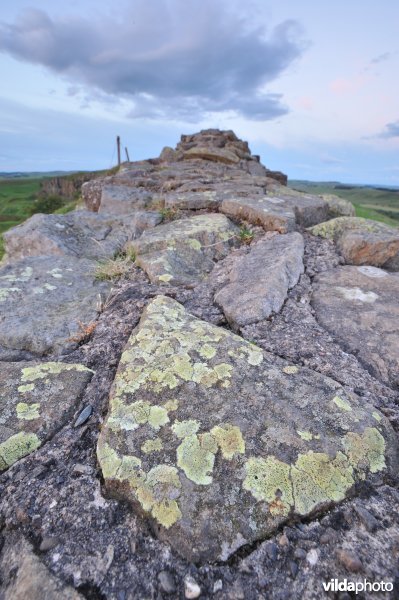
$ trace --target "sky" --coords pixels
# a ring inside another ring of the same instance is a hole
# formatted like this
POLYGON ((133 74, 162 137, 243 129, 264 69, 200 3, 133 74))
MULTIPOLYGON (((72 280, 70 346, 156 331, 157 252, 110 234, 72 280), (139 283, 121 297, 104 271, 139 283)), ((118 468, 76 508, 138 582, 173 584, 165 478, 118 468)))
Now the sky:
POLYGON ((234 130, 268 168, 284 171, 292 179, 378 184, 399 186, 399 4, 398 0, 339 0, 319 2, 312 0, 156 0, 73 0, 62 4, 48 0, 13 0, 0 6, 0 171, 90 170, 108 168, 116 162, 115 137, 120 134, 123 147, 128 146, 131 161, 158 156, 164 146, 175 146, 181 135, 212 127, 234 130))

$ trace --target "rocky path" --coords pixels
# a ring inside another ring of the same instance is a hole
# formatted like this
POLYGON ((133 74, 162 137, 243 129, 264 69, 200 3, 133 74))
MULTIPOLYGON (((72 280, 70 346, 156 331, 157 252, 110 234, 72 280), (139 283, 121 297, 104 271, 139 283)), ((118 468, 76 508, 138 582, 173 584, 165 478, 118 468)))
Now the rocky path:
POLYGON ((287 189, 284 174, 268 171, 233 133, 210 130, 183 137, 175 149, 165 148, 159 158, 126 165, 114 176, 86 183, 81 191, 87 208, 63 216, 37 215, 5 234, 6 256, 0 268, 0 579, 0 599, 158 599, 165 598, 266 599, 335 597, 322 589, 331 579, 393 583, 385 598, 399 593, 398 399, 399 395, 399 231, 354 217, 352 207, 339 198, 306 195, 287 189))

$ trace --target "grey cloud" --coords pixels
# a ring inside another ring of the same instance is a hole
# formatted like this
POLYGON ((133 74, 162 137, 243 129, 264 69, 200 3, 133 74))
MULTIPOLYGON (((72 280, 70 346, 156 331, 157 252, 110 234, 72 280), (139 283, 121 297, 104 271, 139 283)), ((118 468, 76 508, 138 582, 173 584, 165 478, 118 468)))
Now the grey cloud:
POLYGON ((384 131, 377 137, 388 138, 392 138, 399 137, 399 119, 398 121, 386 124, 384 131))
POLYGON ((18 59, 45 66, 77 83, 106 94, 132 99, 133 106, 130 117, 164 118, 171 115, 193 121, 210 112, 232 111, 256 120, 272 119, 288 112, 279 94, 265 93, 263 87, 276 79, 305 49, 299 25, 293 21, 286 21, 267 31, 256 23, 256 15, 251 22, 231 10, 226 2, 210 0, 135 0, 127 13, 115 18, 94 16, 89 20, 82 17, 58 17, 53 19, 43 11, 32 9, 26 11, 12 24, 0 23, 0 51, 9 53, 18 59))
POLYGON ((390 52, 386 52, 374 58, 370 61, 372 65, 373 64, 378 64, 387 60, 391 57, 391 53, 390 52))

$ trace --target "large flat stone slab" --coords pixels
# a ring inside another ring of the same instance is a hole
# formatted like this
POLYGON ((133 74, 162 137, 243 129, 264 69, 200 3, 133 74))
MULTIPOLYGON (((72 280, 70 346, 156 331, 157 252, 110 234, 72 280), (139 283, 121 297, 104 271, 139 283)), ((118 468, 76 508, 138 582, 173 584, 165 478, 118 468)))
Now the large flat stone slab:
POLYGON ((160 207, 160 200, 158 195, 154 195, 152 192, 142 187, 139 187, 110 183, 103 186, 101 190, 101 194, 98 211, 100 214, 123 215, 128 215, 134 213, 134 211, 146 209, 151 210, 155 210, 160 207))
POLYGON ((395 386, 399 386, 399 274, 389 273, 373 266, 345 266, 325 272, 315 278, 312 303, 319 323, 328 330, 344 349, 354 354, 369 370, 373 375, 385 383, 395 386))
POLYGON ((0 356, 8 351, 26 351, 39 355, 68 352, 77 345, 68 339, 81 333, 79 321, 86 325, 97 319, 99 303, 104 302, 110 288, 110 283, 97 281, 94 276, 97 263, 89 260, 63 256, 50 256, 26 258, 0 268, 0 356))
MULTIPOLYGON (((265 196, 232 197, 222 201, 221 212, 229 216, 245 220, 253 224, 262 226, 266 230, 273 230, 284 233, 294 230, 298 224, 304 228, 328 219, 328 204, 321 197, 282 191, 281 193, 269 192, 265 196)), ((276 186, 284 190, 283 186, 276 186)))
POLYGON ((240 547, 264 537, 295 516, 305 517, 341 501, 354 490, 357 481, 381 482, 385 475, 394 473, 398 463, 396 439, 388 421, 383 415, 332 380, 307 369, 287 364, 230 332, 194 318, 172 299, 159 296, 147 306, 123 353, 111 393, 109 411, 99 438, 97 453, 108 494, 131 503, 137 512, 150 518, 159 537, 169 541, 175 550, 193 562, 225 560, 240 547))
POLYGON ((32 362, 19 362, 15 363, 0 363, 0 386, 1 390, 0 415, 0 471, 5 470, 18 460, 40 447, 43 443, 52 437, 72 416, 87 384, 91 378, 93 371, 79 364, 65 364, 57 362, 36 363, 32 362))
POLYGON ((236 330, 244 326, 253 324, 267 318, 273 313, 279 312, 286 298, 288 290, 295 286, 304 270, 303 262, 304 244, 302 236, 298 233, 294 232, 284 235, 276 235, 270 239, 263 239, 256 243, 251 245, 249 252, 234 263, 229 274, 229 283, 215 294, 215 302, 221 306, 230 325, 236 330))
POLYGON ((74 211, 65 215, 45 214, 36 214, 22 224, 9 230, 3 234, 7 262, 18 260, 32 256, 47 255, 67 255, 98 260, 112 257, 124 244, 129 238, 120 221, 95 214, 89 211, 74 211))
POLYGON ((399 262, 399 230, 378 222, 357 217, 339 217, 326 222, 318 224, 310 230, 312 234, 333 240, 347 264, 356 265, 370 265, 380 267, 386 264, 395 270, 396 262, 399 262))
POLYGON ((152 282, 162 282, 174 285, 193 285, 206 276, 212 269, 215 261, 225 257, 232 246, 238 242, 238 228, 223 215, 217 214, 206 214, 178 220, 159 226, 154 229, 145 231, 142 236, 131 244, 132 248, 136 255, 136 264, 144 269, 152 282))

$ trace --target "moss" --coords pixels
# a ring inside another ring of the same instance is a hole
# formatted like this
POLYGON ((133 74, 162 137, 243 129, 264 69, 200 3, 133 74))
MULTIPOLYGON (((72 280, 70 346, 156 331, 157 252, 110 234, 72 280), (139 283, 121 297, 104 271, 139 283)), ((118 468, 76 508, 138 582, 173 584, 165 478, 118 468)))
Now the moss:
POLYGON ((368 468, 372 474, 381 471, 386 468, 385 457, 385 440, 379 431, 375 428, 368 427, 364 431, 362 435, 350 432, 343 438, 343 446, 351 464, 356 469, 362 469, 363 471, 368 468))
POLYGON ((146 455, 147 454, 160 451, 163 449, 163 444, 161 439, 160 438, 157 438, 153 439, 149 439, 144 442, 141 447, 142 453, 143 451, 146 455))
POLYGON ((346 458, 342 453, 338 453, 335 459, 331 460, 327 454, 310 452, 299 455, 295 464, 291 470, 291 476, 293 487, 293 493, 296 512, 304 515, 309 513, 320 503, 343 500, 348 489, 354 484, 353 471, 346 458))
POLYGON ((244 489, 251 492, 257 500, 268 502, 271 514, 287 516, 289 513, 294 503, 292 492, 292 486, 290 478, 290 467, 285 463, 277 459, 273 455, 266 458, 250 458, 245 464, 246 476, 243 485, 244 489))
POLYGON ((40 417, 39 409, 41 404, 37 403, 29 405, 22 402, 17 404, 16 409, 18 419, 28 420, 32 420, 36 419, 40 417))
POLYGON ((352 411, 352 408, 350 404, 347 400, 340 398, 342 397, 336 396, 333 399, 333 401, 341 410, 346 411, 352 411))
POLYGON ((201 445, 197 435, 190 435, 183 439, 182 443, 177 447, 177 464, 185 473, 188 479, 200 485, 208 485, 212 483, 212 478, 211 474, 214 466, 215 454, 201 445))
POLYGON ((223 458, 230 460, 237 454, 245 454, 245 444, 240 428, 227 423, 212 428, 210 433, 216 440, 217 444, 221 451, 223 458))
POLYGON ((17 461, 40 447, 41 442, 37 435, 33 433, 19 432, 6 440, 0 444, 0 470, 4 470, 12 465, 17 461))
POLYGON ((81 364, 71 364, 56 362, 48 362, 39 364, 33 367, 27 367, 22 369, 22 373, 21 382, 31 382, 40 379, 46 379, 50 375, 56 375, 68 371, 89 372, 93 373, 95 372, 81 364))
POLYGON ((174 434, 180 439, 182 439, 191 435, 196 434, 200 426, 200 422, 192 419, 188 420, 180 421, 175 421, 171 428, 174 434))

